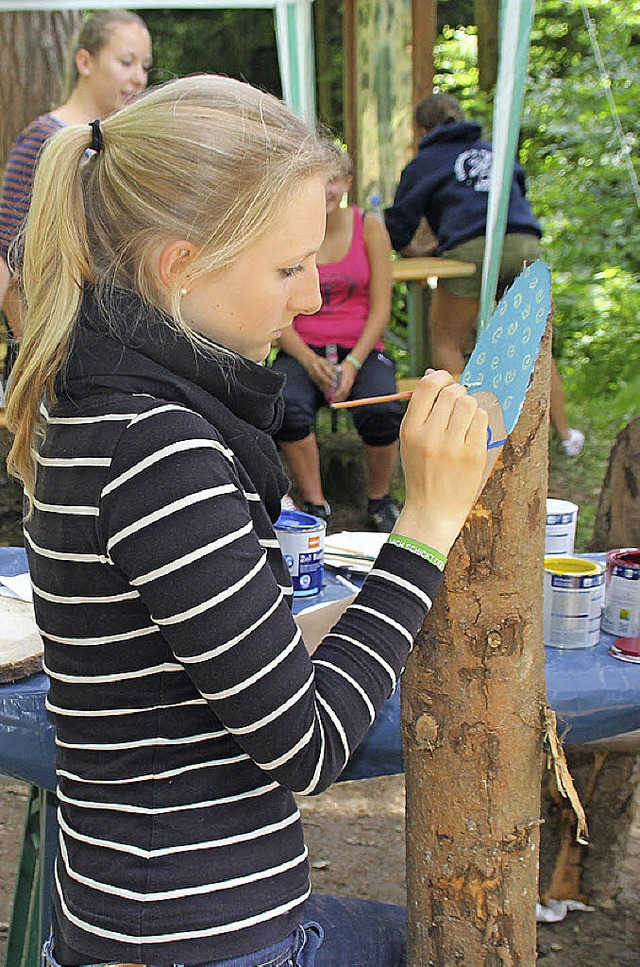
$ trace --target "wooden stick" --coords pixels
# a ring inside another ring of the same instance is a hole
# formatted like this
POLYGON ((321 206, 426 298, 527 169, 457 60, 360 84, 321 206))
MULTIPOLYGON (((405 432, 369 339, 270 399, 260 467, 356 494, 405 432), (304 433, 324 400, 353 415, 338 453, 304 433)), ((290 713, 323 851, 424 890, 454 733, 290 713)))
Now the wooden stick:
MULTIPOLYGON (((349 408, 378 403, 405 399, 409 399, 413 394, 414 390, 407 390, 390 394, 358 399, 355 399, 329 404, 332 409, 349 408)), ((463 384, 467 389, 473 387, 480 385, 480 383, 473 383, 469 384, 463 384)))

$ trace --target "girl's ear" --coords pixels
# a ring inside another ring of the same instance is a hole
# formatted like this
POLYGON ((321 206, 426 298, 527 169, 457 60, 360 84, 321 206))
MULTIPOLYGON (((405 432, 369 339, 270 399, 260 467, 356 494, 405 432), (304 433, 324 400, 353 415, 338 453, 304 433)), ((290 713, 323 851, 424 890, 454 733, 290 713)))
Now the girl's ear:
POLYGON ((85 77, 90 73, 92 62, 92 55, 85 48, 80 48, 75 55, 76 66, 79 77, 85 77))
POLYGON ((188 261, 194 253, 195 247, 192 242, 181 239, 174 239, 163 246, 158 257, 158 274, 163 285, 170 290, 175 284, 176 278, 184 273, 188 261))

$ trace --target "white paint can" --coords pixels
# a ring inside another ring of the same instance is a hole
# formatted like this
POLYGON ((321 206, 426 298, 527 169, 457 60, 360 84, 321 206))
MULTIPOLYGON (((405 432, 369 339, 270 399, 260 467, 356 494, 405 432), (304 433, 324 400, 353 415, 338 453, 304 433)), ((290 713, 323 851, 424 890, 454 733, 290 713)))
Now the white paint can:
POLYGON ((605 568, 602 563, 572 557, 545 557, 543 626, 545 646, 564 649, 583 649, 593 647, 599 643, 602 610, 604 598, 605 568))
POLYGON ((546 505, 545 552, 545 556, 573 556, 574 547, 578 510, 578 505, 569 501, 555 498, 547 498, 546 505))
POLYGON ((316 517, 297 510, 283 510, 274 526, 280 547, 292 579, 294 596, 299 597, 315 595, 321 591, 324 571, 324 540, 326 528, 326 522, 316 517))

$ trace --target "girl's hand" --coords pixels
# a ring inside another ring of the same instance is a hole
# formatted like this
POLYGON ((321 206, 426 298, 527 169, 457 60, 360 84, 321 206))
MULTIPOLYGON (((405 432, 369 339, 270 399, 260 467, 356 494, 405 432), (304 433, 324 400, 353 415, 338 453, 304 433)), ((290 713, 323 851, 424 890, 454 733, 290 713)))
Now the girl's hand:
POLYGON ((426 544, 446 555, 455 541, 478 494, 487 453, 487 413, 479 408, 475 399, 445 371, 430 372, 420 382, 414 392, 401 427, 401 450, 406 482, 406 502, 394 530, 398 533, 426 544))
POLYGON ((343 402, 349 398, 357 374, 357 370, 348 360, 344 360, 340 367, 340 381, 338 386, 333 395, 331 402, 343 402))
POLYGON ((330 362, 323 357, 314 353, 304 363, 306 371, 313 383, 328 397, 333 399, 333 395, 336 384, 336 367, 330 362))

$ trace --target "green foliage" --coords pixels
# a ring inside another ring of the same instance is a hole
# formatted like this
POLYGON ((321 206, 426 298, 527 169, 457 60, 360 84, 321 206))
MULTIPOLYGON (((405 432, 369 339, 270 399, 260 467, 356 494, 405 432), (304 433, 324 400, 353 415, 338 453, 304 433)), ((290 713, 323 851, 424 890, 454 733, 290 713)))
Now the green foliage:
MULTIPOLYGON (((530 85, 523 122, 522 159, 529 173, 531 198, 546 233, 543 240, 554 275, 554 292, 556 304, 555 351, 564 364, 567 389, 580 401, 594 395, 626 398, 626 388, 634 381, 640 368, 640 285, 638 279, 638 255, 640 240, 640 219, 624 151, 617 137, 605 90, 577 0, 543 0, 533 30, 530 65, 530 85)), ((640 139, 636 102, 640 86, 639 7, 614 4, 604 0, 591 0, 589 7, 630 155, 640 139)))
POLYGON ((154 61, 152 81, 157 83, 176 77, 203 72, 220 73, 246 81, 281 96, 281 87, 278 68, 273 11, 269 9, 145 9, 136 10, 147 24, 153 39, 154 61))
POLYGON ((385 347, 395 361, 397 376, 402 377, 410 375, 410 361, 407 346, 407 286, 406 282, 395 281, 393 287, 390 323, 385 334, 385 347))
POLYGON ((451 25, 455 26, 468 24, 472 23, 474 15, 474 0, 438 0, 437 7, 437 22, 438 30, 442 31, 447 27, 451 25))
MULTIPOLYGON (((629 393, 640 369, 640 284, 638 280, 638 253, 640 249, 640 220, 624 152, 617 139, 604 88, 578 0, 539 0, 533 29, 520 156, 527 169, 531 202, 543 227, 546 256, 553 270, 556 311, 554 348, 563 370, 565 392, 579 402, 594 397, 607 398, 615 411, 638 412, 640 394, 629 393)), ((630 154, 634 153, 640 139, 637 104, 640 87, 640 7, 605 0, 590 0, 589 7, 630 154)), ((476 63, 477 55, 475 26, 443 29, 436 48, 436 89, 456 95, 469 115, 483 122, 485 133, 491 130, 491 103, 478 92, 476 63)))

